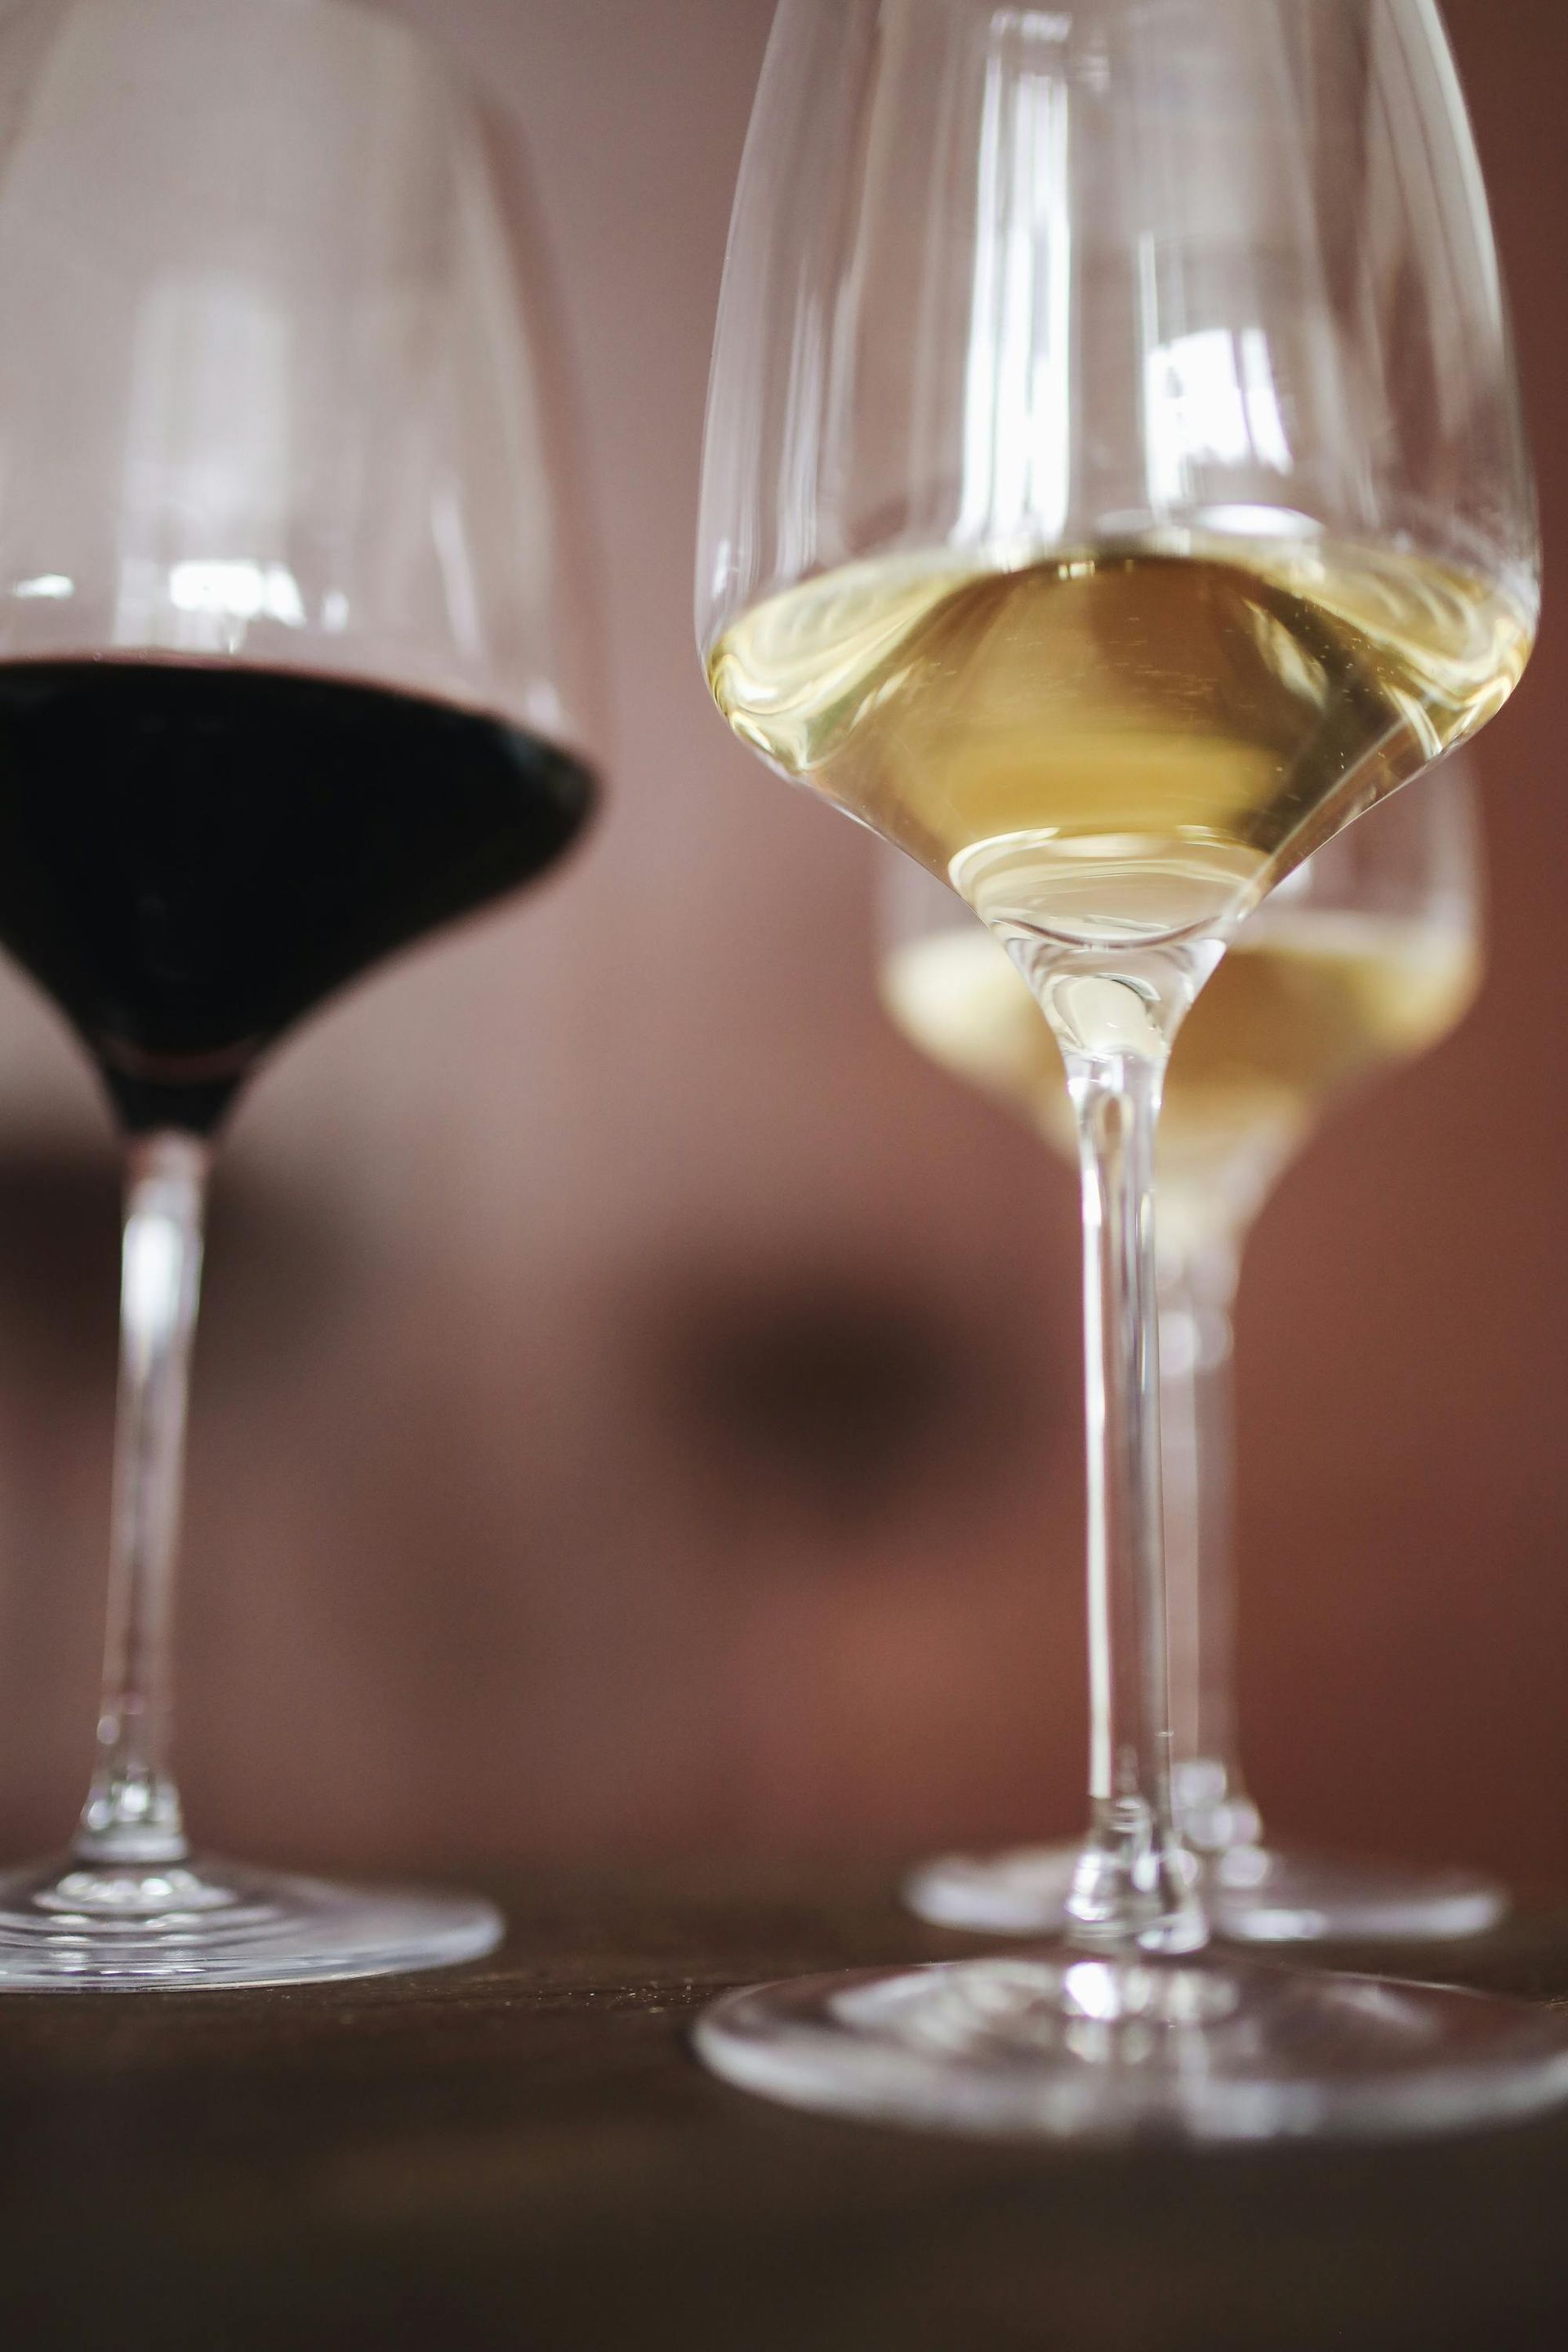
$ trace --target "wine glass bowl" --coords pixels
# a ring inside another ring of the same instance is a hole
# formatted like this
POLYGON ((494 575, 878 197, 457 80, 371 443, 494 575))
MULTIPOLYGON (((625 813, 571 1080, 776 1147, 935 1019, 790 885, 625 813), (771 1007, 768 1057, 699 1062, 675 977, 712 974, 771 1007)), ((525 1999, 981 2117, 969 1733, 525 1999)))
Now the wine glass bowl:
POLYGON ((435 53, 387 19, 333 0, 45 0, 0 29, 0 940, 53 1000, 92 1057, 129 1148, 109 1624, 96 1772, 71 1853, 0 1878, 0 1985, 209 1984, 346 1976, 471 1957, 500 1937, 494 1908, 467 1896, 332 1886, 193 1854, 169 1759, 168 1654, 189 1357, 200 1280, 203 1201, 213 1139, 258 1061, 291 1024, 386 954, 532 880, 572 843, 591 808, 571 488, 559 441, 552 326, 525 235, 502 196, 496 127, 435 53))
POLYGON ((742 179, 719 330, 702 527, 698 629, 717 699, 744 738, 952 880, 984 916, 1071 948, 1226 929, 1316 842, 1489 716, 1523 667, 1537 612, 1534 519, 1489 229, 1459 157, 1474 162, 1450 61, 1422 4, 1095 0, 1054 11, 1000 11, 978 0, 852 0, 837 32, 808 0, 786 1, 770 52, 742 179))
POLYGON ((1091 1829, 1072 1871, 1063 1948, 1007 1963, 1005 2000, 992 1959, 731 1994, 700 2021, 697 2047, 721 2074, 799 2103, 950 2129, 1253 2138, 1270 2132, 1433 2128, 1568 2094, 1568 2043, 1528 2008, 1328 1980, 1214 1956, 1205 1895, 1173 1808, 1160 1459, 1154 1143, 1171 1043, 1246 919, 1311 852, 1486 721, 1518 682, 1539 609, 1535 512, 1491 230, 1461 96, 1432 0, 1065 0, 1047 11, 973 0, 781 0, 738 185, 710 379, 697 574, 698 647, 722 716, 771 764, 904 849, 970 903, 1023 971, 1062 1052, 1084 1186, 1091 1829))
POLYGON ((0 761, 50 785, 8 801, 0 936, 75 1019, 130 1124, 209 1128, 271 1037, 376 956, 552 860, 586 814, 581 699, 555 573, 569 565, 543 402, 543 320, 531 314, 479 118, 411 35, 335 0, 255 9, 237 0, 74 0, 6 28, 12 110, 0 218, 0 299, 14 327, 0 351, 0 415, 8 455, 0 512, 0 761), (231 876, 222 910, 180 886, 203 856, 231 876), (132 831, 99 780, 114 772, 136 814, 132 831), (372 794, 399 803, 374 828, 363 805, 372 794))

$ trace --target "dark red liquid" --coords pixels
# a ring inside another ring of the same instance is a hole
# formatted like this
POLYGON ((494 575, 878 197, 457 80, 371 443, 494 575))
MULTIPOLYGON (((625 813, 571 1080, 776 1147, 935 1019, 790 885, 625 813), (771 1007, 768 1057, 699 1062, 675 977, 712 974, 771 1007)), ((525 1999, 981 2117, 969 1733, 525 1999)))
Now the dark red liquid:
POLYGON ((529 881, 565 849, 590 811, 594 784, 585 769, 547 743, 489 717, 377 688, 238 667, 111 660, 0 665, 0 942, 61 1006, 90 1048, 124 1126, 211 1131, 268 1045, 331 992, 397 948, 529 881))

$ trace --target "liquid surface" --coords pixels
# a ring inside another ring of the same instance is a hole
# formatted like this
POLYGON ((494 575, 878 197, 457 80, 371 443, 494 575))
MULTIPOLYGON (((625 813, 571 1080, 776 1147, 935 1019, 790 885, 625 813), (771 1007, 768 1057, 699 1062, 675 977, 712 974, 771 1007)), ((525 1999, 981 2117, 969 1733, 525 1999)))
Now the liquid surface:
POLYGON ((1078 948, 1153 942, 1230 922, 1318 842, 1482 723, 1506 698, 1529 656, 1531 622, 1485 584, 1420 558, 1307 539, 1226 542, 1222 551, 1183 553, 1106 548, 1002 571, 964 571, 956 557, 889 555, 813 579, 742 614, 711 651, 709 680, 720 709, 742 739, 950 880, 989 923, 1015 924, 1078 948))
MULTIPOLYGON (((1471 938, 1451 926, 1373 914, 1303 908, 1266 912, 1244 928, 1187 1016, 1172 1054, 1157 1149, 1161 1236, 1178 1246, 1245 1222, 1332 1097, 1356 1081, 1430 1050, 1460 1019, 1479 984, 1479 953, 1471 938)), ((883 961, 880 984, 886 1009, 903 1034, 935 1062, 1020 1110, 1067 1159, 1077 1162, 1076 1130, 1059 1051, 1031 992, 1005 951, 980 924, 966 921, 895 948, 883 961)))
POLYGON ((501 896, 550 865, 579 830, 593 799, 587 772, 553 747, 482 715, 371 687, 228 666, 87 660, 0 666, 0 941, 65 1011, 91 1050, 124 1125, 211 1130, 268 1044, 336 987, 431 929, 501 896))

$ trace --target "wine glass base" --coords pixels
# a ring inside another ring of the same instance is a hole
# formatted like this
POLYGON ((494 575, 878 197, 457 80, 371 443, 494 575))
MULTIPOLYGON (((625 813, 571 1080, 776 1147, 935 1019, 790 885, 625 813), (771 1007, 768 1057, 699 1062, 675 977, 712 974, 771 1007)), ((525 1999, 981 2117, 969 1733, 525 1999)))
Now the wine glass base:
POLYGON ((1319 1855, 1292 1849, 1242 1847, 1215 1857, 1206 1876, 1206 1895, 1215 1931, 1229 1940, 1260 1944, 1323 1940, 1456 1940, 1486 1933, 1501 1920, 1510 1906, 1506 1889, 1478 1873, 1342 1855, 1319 1855))
MULTIPOLYGON (((1205 1897, 1216 1933, 1232 1941, 1267 1945, 1321 1940, 1457 1940, 1483 1934, 1498 1924, 1509 1909, 1506 1890, 1483 1875, 1462 1870, 1304 1853, 1292 1849, 1246 1847, 1215 1857, 1205 1874, 1205 1897)), ((1047 1936, 1063 1930, 1079 1848, 1064 1844, 1015 1849, 988 1855, 946 1855, 918 1866, 904 1881, 903 1900, 917 1916, 937 1926, 990 1934, 1047 1936)))
POLYGON ((362 1977, 447 1965, 478 1957, 495 1948, 504 1930, 494 1906, 470 1896, 416 1890, 357 1888, 195 1857, 167 1864, 99 1863, 68 1856, 0 1874, 0 1990, 172 1989, 280 1984, 362 1977))
POLYGON ((984 1855, 947 1854, 919 1865, 905 1877, 901 1892, 907 1908, 931 1925, 977 1932, 1038 1937, 1056 1935, 1067 1926, 1067 1904, 1082 1846, 1067 1843, 1011 1849, 984 1855))
POLYGON ((790 2105, 847 2117, 971 2137, 1089 2142, 1144 2137, 1215 2145, 1288 2137, 1420 2136, 1516 2119, 1568 2100, 1568 2023, 1521 2002, 1455 1990, 1303 1971, 1239 1958, 1152 1962, 1044 1949, 892 1970, 866 1970, 781 1982, 729 1994, 701 2017, 694 2036, 701 2061, 732 2084, 790 2105))

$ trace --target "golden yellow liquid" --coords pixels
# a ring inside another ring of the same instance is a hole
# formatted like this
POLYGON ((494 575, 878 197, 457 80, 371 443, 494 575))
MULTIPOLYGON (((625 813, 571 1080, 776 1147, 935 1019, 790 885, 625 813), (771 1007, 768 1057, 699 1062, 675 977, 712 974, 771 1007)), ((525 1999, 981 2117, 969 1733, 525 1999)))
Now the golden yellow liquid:
MULTIPOLYGON (((1479 982, 1479 951, 1466 932, 1439 923, 1306 908, 1268 911, 1244 929, 1198 998, 1178 1036, 1170 1065, 1158 1147, 1161 1228, 1205 1229, 1245 1214, 1312 1127, 1327 1099, 1355 1081, 1426 1052, 1463 1017, 1479 982)), ((894 1024, 930 1058, 1024 1113, 1065 1156, 1076 1159, 1076 1132, 1060 1054, 1039 1006, 1006 952, 982 926, 965 921, 893 948, 882 962, 881 994, 894 1024)))
POLYGON ((1481 724, 1507 698, 1529 656, 1532 625, 1524 610, 1483 583, 1421 558, 1308 538, 1281 541, 1226 541, 1218 552, 1105 548, 1005 570, 965 568, 958 557, 890 554, 809 580, 741 615, 712 649, 708 675, 719 708, 742 739, 950 880, 988 922, 1016 921, 1075 945, 1146 942, 1234 919, 1317 842, 1481 724))

